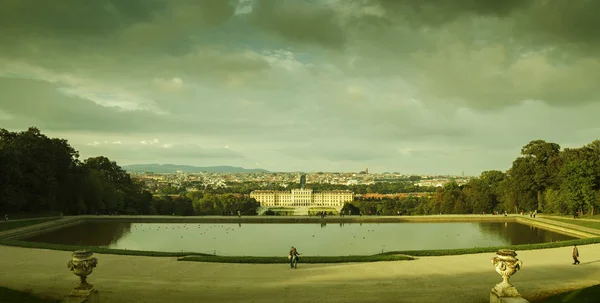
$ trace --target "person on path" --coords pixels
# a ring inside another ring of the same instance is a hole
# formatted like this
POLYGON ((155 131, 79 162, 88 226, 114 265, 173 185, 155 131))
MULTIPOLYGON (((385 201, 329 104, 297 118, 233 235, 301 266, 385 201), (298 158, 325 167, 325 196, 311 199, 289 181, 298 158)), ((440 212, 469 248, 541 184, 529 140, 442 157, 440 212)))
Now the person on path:
POLYGON ((8 222, 8 214, 5 214, 5 218, 4 216, 5 219, 5 222, 8 222))
POLYGON ((295 268, 294 265, 294 258, 296 258, 296 262, 297 262, 299 258, 297 257, 300 255, 297 251, 297 249, 293 246, 291 246, 291 249, 289 253, 290 265, 291 268, 295 268))
POLYGON ((579 254, 578 249, 576 245, 575 244, 572 250, 572 256, 574 261, 573 265, 581 264, 580 263, 579 259, 578 261, 579 254))

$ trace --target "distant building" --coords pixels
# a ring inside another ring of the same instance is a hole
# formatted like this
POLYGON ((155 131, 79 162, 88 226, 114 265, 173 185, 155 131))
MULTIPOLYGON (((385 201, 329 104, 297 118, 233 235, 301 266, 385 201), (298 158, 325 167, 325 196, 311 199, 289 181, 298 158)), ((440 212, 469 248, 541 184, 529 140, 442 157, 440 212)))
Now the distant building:
POLYGON ((339 190, 319 192, 315 192, 311 189, 302 188, 300 189, 293 189, 289 192, 285 191, 257 190, 251 192, 249 196, 259 202, 261 206, 326 206, 341 207, 347 202, 351 202, 354 200, 354 196, 353 192, 345 190, 339 190))

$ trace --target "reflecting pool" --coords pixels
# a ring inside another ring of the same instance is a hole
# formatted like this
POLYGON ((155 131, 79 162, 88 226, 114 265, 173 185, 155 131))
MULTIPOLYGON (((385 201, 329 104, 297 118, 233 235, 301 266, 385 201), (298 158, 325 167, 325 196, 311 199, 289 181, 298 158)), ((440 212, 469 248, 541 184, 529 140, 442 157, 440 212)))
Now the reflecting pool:
POLYGON ((308 255, 332 256, 337 255, 363 255, 379 253, 383 251, 408 250, 446 249, 539 243, 576 239, 575 238, 539 228, 512 222, 392 223, 364 223, 292 224, 270 223, 266 224, 252 223, 239 224, 235 223, 137 223, 115 222, 88 222, 34 236, 24 239, 29 241, 73 245, 89 245, 120 249, 160 251, 175 252, 179 251, 209 253, 215 253, 219 255, 275 256, 287 255, 291 245, 297 247, 299 252, 308 255))

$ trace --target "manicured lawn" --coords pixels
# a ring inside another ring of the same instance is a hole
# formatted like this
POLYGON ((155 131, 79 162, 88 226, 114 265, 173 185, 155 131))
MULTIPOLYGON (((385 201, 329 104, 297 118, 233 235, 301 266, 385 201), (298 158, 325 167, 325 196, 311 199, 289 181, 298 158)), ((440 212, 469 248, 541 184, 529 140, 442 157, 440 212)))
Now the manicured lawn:
MULTIPOLYGON (((49 217, 58 217, 60 216, 60 212, 56 211, 52 211, 50 212, 28 212, 12 213, 8 213, 9 219, 15 220, 22 219, 46 218, 49 217)), ((4 213, 1 213, 1 219, 4 219, 4 213)))
MULTIPOLYGON (((599 220, 600 222, 600 214, 599 214, 592 215, 583 215, 578 218, 582 219, 586 219, 599 220)), ((566 218, 573 218, 573 215, 571 214, 566 215, 564 214, 546 214, 544 215, 549 215, 566 218)))
POLYGON ((13 221, 9 220, 8 222, 2 221, 0 224, 0 232, 12 229, 20 228, 33 225, 47 222, 55 220, 57 220, 57 218, 39 218, 41 219, 36 219, 20 221, 13 221))
POLYGON ((379 255, 393 254, 397 254, 413 256, 435 256, 454 255, 458 255, 482 253, 495 252, 500 249, 512 249, 516 251, 527 250, 531 250, 553 248, 571 246, 575 244, 580 245, 593 244, 600 243, 600 237, 596 237, 592 238, 588 238, 554 242, 540 243, 532 244, 512 245, 493 247, 479 247, 459 249, 437 250, 400 251, 392 251, 383 253, 379 255))
POLYGON ((600 301, 600 284, 589 287, 572 291, 567 292, 554 295, 550 297, 539 300, 533 301, 532 303, 570 303, 596 303, 600 301))
POLYGON ((45 299, 39 298, 28 293, 15 290, 3 287, 0 286, 0 302, 5 303, 57 303, 61 301, 59 300, 45 299))
POLYGON ((554 218, 550 218, 546 217, 543 219, 546 219, 558 221, 566 223, 572 224, 589 228, 596 229, 600 230, 600 221, 596 222, 592 221, 585 221, 574 219, 576 220, 570 219, 554 218))
MULTIPOLYGON (((371 255, 369 256, 301 256, 299 261, 300 264, 305 263, 311 264, 324 263, 340 263, 363 262, 397 261, 414 260, 414 257, 403 255, 371 255)), ((188 256, 179 258, 178 261, 214 262, 223 263, 243 263, 266 264, 283 264, 291 262, 287 257, 266 257, 244 256, 235 257, 231 256, 188 256)))

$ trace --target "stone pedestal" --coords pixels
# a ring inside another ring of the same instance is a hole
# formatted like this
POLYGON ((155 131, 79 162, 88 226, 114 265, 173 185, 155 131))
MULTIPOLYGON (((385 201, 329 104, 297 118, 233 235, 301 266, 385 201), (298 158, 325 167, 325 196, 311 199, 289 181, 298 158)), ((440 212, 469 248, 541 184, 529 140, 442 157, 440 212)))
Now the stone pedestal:
POLYGON ((90 275, 97 264, 97 259, 94 257, 92 252, 84 250, 79 251, 75 251, 72 256, 72 260, 69 261, 67 265, 70 270, 74 272, 75 275, 79 276, 80 282, 73 290, 70 295, 70 297, 81 298, 87 298, 97 293, 92 284, 87 283, 87 276, 90 275))
POLYGON ((521 297, 498 297, 496 294, 492 293, 490 295, 490 303, 529 303, 529 301, 521 297))
POLYGON ((99 294, 97 291, 85 297, 77 296, 69 296, 64 299, 61 303, 99 303, 100 301, 99 294))
POLYGON ((516 288, 509 282, 509 278, 519 270, 522 268, 522 262, 516 258, 517 254, 514 250, 502 249, 496 252, 497 256, 492 259, 492 263, 496 270, 496 272, 502 276, 503 281, 494 286, 491 290, 490 297, 490 302, 527 302, 526 300, 522 299, 516 288))

